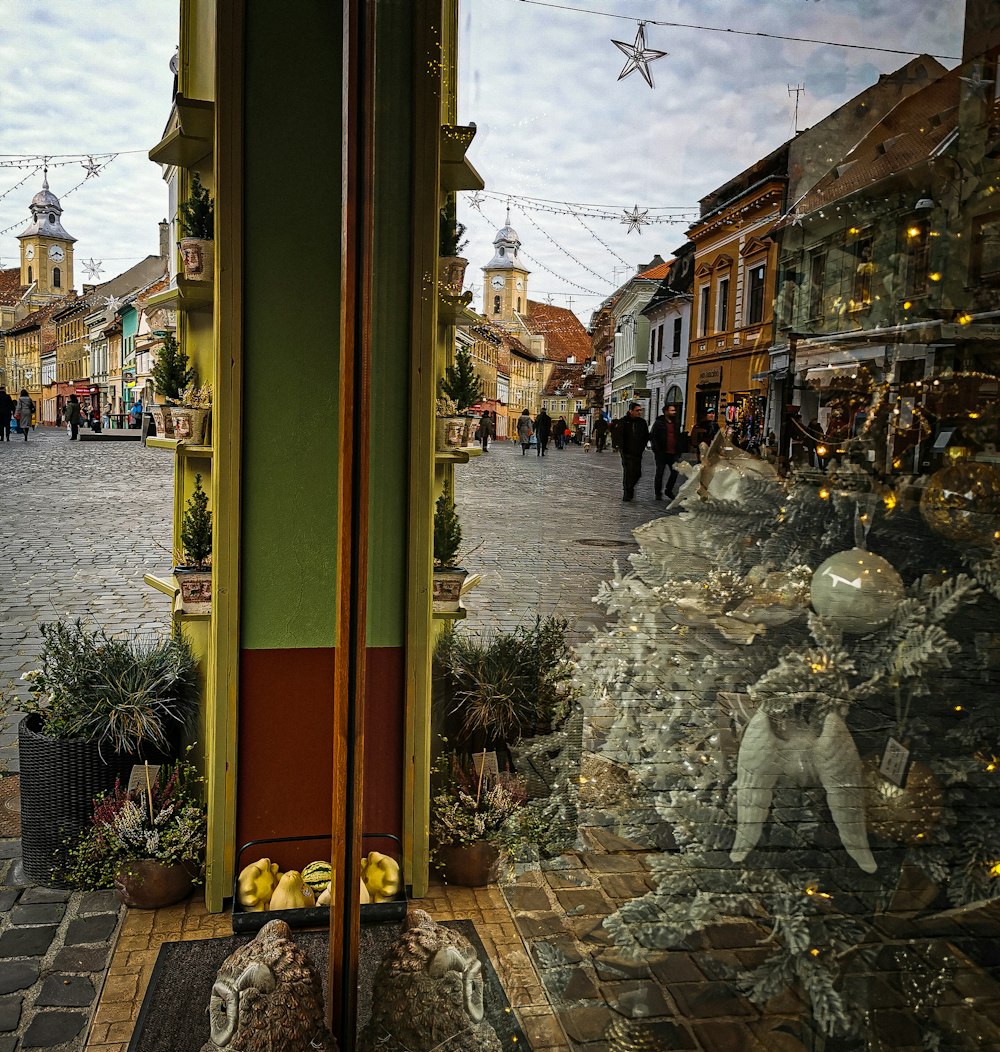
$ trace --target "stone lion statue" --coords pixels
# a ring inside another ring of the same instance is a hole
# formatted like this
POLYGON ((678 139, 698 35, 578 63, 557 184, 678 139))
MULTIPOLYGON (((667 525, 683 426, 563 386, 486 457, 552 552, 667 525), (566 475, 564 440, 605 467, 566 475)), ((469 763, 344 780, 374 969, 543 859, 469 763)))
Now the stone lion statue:
POLYGON ((306 953, 292 941, 290 928, 284 921, 276 919, 264 924, 254 940, 233 952, 220 967, 210 998, 209 1016, 211 1037, 202 1047, 201 1052, 301 1052, 321 1050, 332 1052, 338 1047, 325 1026, 322 986, 319 975, 306 953))
POLYGON ((437 924, 421 908, 408 911, 403 931, 386 953, 375 975, 371 1019, 359 1036, 358 1052, 385 1052, 398 1049, 421 1052, 444 1048, 451 1052, 501 1052, 501 1044, 492 1026, 484 1020, 484 988, 481 964, 471 943, 458 932, 437 924))

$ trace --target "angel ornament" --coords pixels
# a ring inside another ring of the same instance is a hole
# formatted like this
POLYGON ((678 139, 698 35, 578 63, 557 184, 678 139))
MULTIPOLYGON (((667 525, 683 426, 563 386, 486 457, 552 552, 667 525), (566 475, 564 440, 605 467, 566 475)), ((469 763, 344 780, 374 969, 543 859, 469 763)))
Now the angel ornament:
POLYGON ((736 839, 729 858, 734 862, 743 862, 759 840, 771 808, 774 791, 779 782, 800 786, 817 785, 825 790, 827 802, 844 848, 857 865, 866 873, 874 873, 877 867, 869 846, 864 807, 865 803, 864 783, 859 753, 842 715, 833 709, 825 715, 818 731, 800 716, 770 714, 759 708, 748 723, 739 747, 736 779, 737 823, 736 839))

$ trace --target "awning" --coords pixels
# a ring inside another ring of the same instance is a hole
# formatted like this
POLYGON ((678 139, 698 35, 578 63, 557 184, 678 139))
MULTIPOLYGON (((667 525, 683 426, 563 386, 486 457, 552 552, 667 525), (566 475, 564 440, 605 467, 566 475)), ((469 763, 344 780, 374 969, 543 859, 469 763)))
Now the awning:
POLYGON ((885 365, 888 348, 883 344, 864 347, 837 348, 827 343, 807 349, 800 348, 795 355, 795 372, 806 372, 808 378, 813 371, 828 370, 849 370, 863 364, 885 365))

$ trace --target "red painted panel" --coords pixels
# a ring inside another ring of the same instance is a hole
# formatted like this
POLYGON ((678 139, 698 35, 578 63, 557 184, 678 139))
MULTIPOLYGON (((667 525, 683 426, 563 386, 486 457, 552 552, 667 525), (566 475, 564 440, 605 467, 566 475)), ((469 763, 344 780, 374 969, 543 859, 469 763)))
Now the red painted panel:
MULTIPOLYGON (((334 648, 289 648, 241 651, 237 786, 237 848, 249 840, 275 836, 298 836, 329 831, 331 821, 334 648)), ((402 819, 405 688, 403 648, 370 648, 367 653, 367 699, 365 729, 364 832, 389 832, 401 837, 402 819)), ((325 849, 281 845, 248 852, 244 864, 266 854, 277 858, 284 869, 299 867, 327 853, 325 849)), ((387 851, 385 843, 371 845, 387 851)))

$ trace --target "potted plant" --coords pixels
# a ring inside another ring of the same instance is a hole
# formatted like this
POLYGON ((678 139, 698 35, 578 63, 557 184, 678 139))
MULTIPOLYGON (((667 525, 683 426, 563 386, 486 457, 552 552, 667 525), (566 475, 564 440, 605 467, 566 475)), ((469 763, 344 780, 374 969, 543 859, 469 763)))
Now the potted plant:
POLYGON ((94 799, 91 823, 69 850, 65 881, 69 886, 87 891, 114 887, 125 906, 147 909, 163 908, 187 897, 200 877, 207 840, 206 810, 201 798, 201 779, 192 763, 185 761, 157 768, 145 763, 133 788, 124 787, 117 780, 113 790, 94 799))
POLYGON ((452 296, 461 296, 468 260, 462 257, 461 253, 468 241, 463 240, 466 229, 465 225, 457 221, 456 204, 454 198, 450 198, 440 213, 439 240, 439 287, 444 294, 452 296))
POLYGON ((459 414, 454 400, 446 395, 440 394, 436 400, 435 431, 435 446, 438 451, 447 451, 460 448, 464 443, 466 424, 466 417, 459 414))
POLYGON ((461 526, 455 509, 450 486, 446 483, 435 507, 433 535, 433 610, 441 612, 455 612, 461 608, 460 599, 462 587, 469 573, 455 563, 462 538, 461 526))
POLYGON ((208 189, 201 183, 199 173, 194 171, 188 200, 179 204, 179 213, 182 236, 178 243, 185 279, 208 282, 214 278, 214 207, 208 189))
POLYGON ((210 384, 196 386, 193 380, 184 389, 180 398, 180 405, 171 408, 174 436, 178 440, 197 445, 203 444, 212 404, 212 388, 210 384))
POLYGON ((210 611, 212 595, 212 575, 210 567, 212 548, 212 514, 208 507, 208 498, 201 484, 201 475, 196 473, 194 490, 187 503, 180 530, 181 554, 174 569, 181 595, 181 609, 186 613, 204 613, 210 611))
POLYGON ((453 401, 462 422, 461 445, 467 445, 473 420, 472 413, 473 407, 480 403, 484 395, 482 381, 476 374, 471 355, 464 346, 459 346, 456 350, 453 364, 448 365, 440 382, 440 389, 442 394, 453 401))
POLYGON ((184 389, 194 380, 194 370, 189 365, 188 355, 180 346, 172 332, 166 332, 163 336, 160 349, 151 370, 151 375, 156 393, 163 399, 163 403, 151 405, 150 410, 156 426, 157 435, 163 437, 174 437, 172 406, 180 402, 184 389))
POLYGON ((134 765, 147 759, 159 762, 177 754, 181 735, 197 712, 196 665, 190 648, 177 631, 168 637, 129 633, 118 636, 85 629, 80 621, 59 621, 41 626, 43 641, 40 667, 21 676, 28 686, 27 699, 6 690, 0 700, 0 714, 26 713, 18 724, 23 868, 30 880, 45 886, 58 879, 67 837, 75 837, 88 823, 94 797, 113 788, 117 779, 127 780, 134 765))
POLYGON ((444 776, 443 784, 430 800, 430 831, 435 862, 446 882, 471 887, 484 886, 498 879, 502 852, 524 838, 525 831, 520 828, 517 817, 527 799, 524 782, 516 776, 506 773, 491 775, 486 773, 486 763, 480 763, 478 771, 463 765, 456 754, 443 754, 435 768, 435 774, 444 776))

